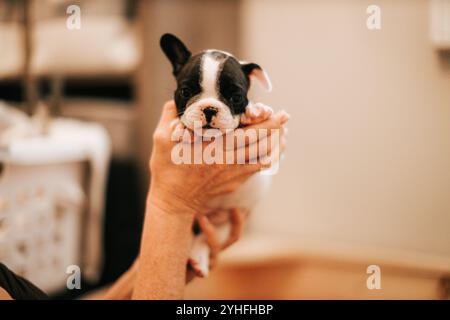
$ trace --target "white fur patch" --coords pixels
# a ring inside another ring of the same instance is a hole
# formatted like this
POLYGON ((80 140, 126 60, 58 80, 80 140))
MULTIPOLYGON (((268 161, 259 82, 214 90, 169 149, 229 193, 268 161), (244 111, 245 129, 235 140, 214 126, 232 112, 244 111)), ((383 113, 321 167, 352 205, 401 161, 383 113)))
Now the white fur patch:
POLYGON ((201 97, 202 98, 210 97, 218 99, 219 93, 218 95, 218 90, 217 86, 218 82, 218 77, 221 70, 221 66, 223 62, 222 60, 218 60, 213 57, 210 53, 205 53, 202 59, 201 73, 202 73, 201 77, 202 81, 201 82, 201 86, 203 90, 201 97))

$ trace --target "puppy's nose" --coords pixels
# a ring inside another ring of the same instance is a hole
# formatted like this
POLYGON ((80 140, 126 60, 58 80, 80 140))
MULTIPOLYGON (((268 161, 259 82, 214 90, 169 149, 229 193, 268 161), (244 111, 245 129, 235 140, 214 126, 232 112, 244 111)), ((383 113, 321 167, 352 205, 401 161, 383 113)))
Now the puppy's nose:
POLYGON ((216 108, 212 107, 208 107, 204 109, 203 108, 203 112, 205 116, 206 120, 208 123, 211 122, 213 115, 214 117, 217 113, 218 112, 216 108))

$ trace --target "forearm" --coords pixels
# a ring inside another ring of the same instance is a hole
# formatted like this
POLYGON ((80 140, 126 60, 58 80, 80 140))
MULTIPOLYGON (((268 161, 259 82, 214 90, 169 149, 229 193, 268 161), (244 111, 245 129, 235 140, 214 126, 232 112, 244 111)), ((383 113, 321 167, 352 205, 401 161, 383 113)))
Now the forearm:
POLYGON ((186 280, 186 267, 192 239, 192 225, 194 214, 187 209, 185 211, 182 207, 172 208, 169 202, 166 206, 161 204, 156 190, 151 190, 147 200, 147 207, 141 243, 140 260, 137 275, 137 279, 133 294, 133 299, 182 299, 186 280))

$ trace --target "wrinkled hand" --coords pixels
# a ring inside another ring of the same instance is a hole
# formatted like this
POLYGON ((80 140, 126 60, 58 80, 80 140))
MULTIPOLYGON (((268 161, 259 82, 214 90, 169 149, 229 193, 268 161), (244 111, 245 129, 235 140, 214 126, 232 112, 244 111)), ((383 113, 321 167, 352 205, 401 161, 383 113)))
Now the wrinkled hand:
MULTIPOLYGON (((262 163, 259 158, 255 164, 248 164, 250 155, 249 146, 255 143, 266 143, 269 156, 272 151, 281 153, 285 149, 284 125, 290 117, 284 111, 279 112, 263 122, 245 128, 242 130, 257 129, 267 129, 265 134, 241 141, 235 137, 234 148, 228 149, 224 140, 224 158, 231 152, 234 156, 244 151, 246 164, 175 164, 171 158, 172 150, 177 142, 172 140, 173 126, 173 121, 177 119, 177 114, 174 102, 170 101, 164 106, 161 118, 153 137, 153 150, 150 162, 151 178, 151 185, 149 201, 154 201, 153 204, 173 213, 182 212, 189 212, 195 215, 205 213, 208 201, 214 197, 225 193, 229 193, 235 190, 252 175, 268 165, 262 163), (277 145, 271 146, 270 141, 271 129, 280 129, 280 136, 277 145)), ((211 142, 202 142, 203 150, 211 142)))
POLYGON ((227 248, 239 240, 243 231, 244 223, 248 213, 236 208, 237 209, 226 210, 222 210, 212 215, 208 216, 203 215, 198 218, 198 221, 200 228, 205 236, 207 242, 210 249, 210 267, 214 269, 219 252, 227 248), (231 228, 227 240, 223 244, 219 239, 216 228, 228 220, 230 222, 231 228))
MULTIPOLYGON (((147 202, 162 208, 165 212, 173 214, 189 214, 196 215, 202 230, 205 234, 211 250, 211 263, 214 264, 218 253, 226 247, 237 241, 240 236, 245 218, 245 213, 235 210, 222 214, 213 215, 209 217, 203 215, 208 202, 212 197, 235 190, 252 175, 265 166, 259 160, 256 164, 212 165, 202 164, 178 165, 171 161, 171 151, 177 142, 171 140, 174 128, 172 124, 178 118, 174 102, 170 101, 164 106, 161 118, 153 137, 153 149, 150 162, 151 178, 151 187, 147 202), (215 225, 222 223, 228 219, 232 222, 230 235, 225 244, 220 244, 216 234, 215 225)), ((228 150, 225 144, 224 151, 236 153, 240 150, 244 149, 247 161, 249 157, 249 145, 266 141, 270 138, 270 129, 280 129, 279 143, 277 152, 282 152, 285 147, 285 136, 284 125, 290 117, 284 112, 279 112, 263 122, 247 127, 243 130, 254 129, 268 129, 267 135, 260 135, 255 140, 247 138, 243 143, 235 140, 234 147, 228 150)), ((130 298, 135 287, 138 267, 140 258, 138 258, 128 272, 123 275, 109 291, 106 297, 113 299, 130 298)), ((193 272, 188 270, 187 281, 194 277, 193 272)), ((209 144, 205 142, 203 147, 209 144)), ((271 151, 271 146, 267 149, 271 151)))
MULTIPOLYGON (((241 236, 246 218, 248 216, 248 212, 244 212, 239 209, 232 209, 230 210, 220 210, 209 215, 201 215, 197 217, 197 220, 201 231, 204 235, 207 243, 210 249, 209 264, 210 269, 213 269, 217 263, 219 253, 227 248, 239 240, 241 236), (230 231, 227 239, 225 242, 221 242, 217 231, 217 227, 226 222, 230 222, 230 231)), ((186 278, 187 282, 191 281, 196 276, 196 272, 191 267, 189 263, 186 278)))

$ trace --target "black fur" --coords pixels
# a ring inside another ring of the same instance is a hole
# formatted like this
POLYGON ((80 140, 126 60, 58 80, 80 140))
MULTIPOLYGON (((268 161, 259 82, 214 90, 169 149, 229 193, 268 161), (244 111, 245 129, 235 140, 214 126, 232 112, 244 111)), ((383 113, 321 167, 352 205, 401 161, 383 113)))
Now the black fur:
POLYGON ((176 77, 181 69, 186 63, 191 56, 191 52, 187 49, 183 42, 173 35, 171 34, 164 34, 160 40, 160 45, 162 49, 172 64, 173 69, 173 73, 176 77))
POLYGON ((201 92, 201 69, 200 71, 202 54, 197 54, 188 60, 188 62, 184 65, 176 76, 177 84, 177 88, 174 94, 174 98, 177 109, 178 114, 181 115, 184 111, 188 102, 193 102, 191 98, 198 96, 201 92), (183 88, 190 90, 191 94, 188 98, 182 95, 183 88))
POLYGON ((247 94, 250 86, 249 77, 243 71, 239 62, 234 57, 229 57, 225 62, 223 66, 222 71, 219 77, 219 86, 220 98, 225 104, 229 106, 233 114, 240 114, 245 112, 245 108, 248 104, 248 99, 247 94))

